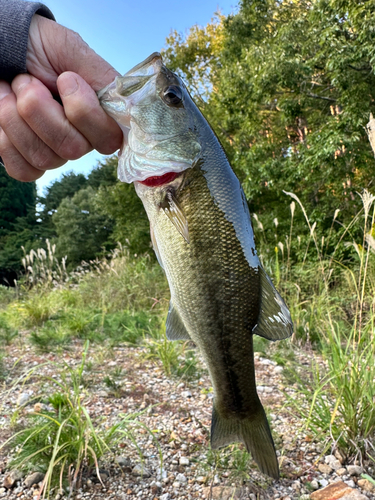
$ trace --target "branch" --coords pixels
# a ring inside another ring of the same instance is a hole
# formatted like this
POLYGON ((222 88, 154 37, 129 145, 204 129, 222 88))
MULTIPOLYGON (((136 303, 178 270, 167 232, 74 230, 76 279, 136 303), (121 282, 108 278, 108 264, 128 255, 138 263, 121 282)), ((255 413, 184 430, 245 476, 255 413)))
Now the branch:
POLYGON ((327 97, 314 94, 310 93, 305 94, 309 97, 325 100, 332 102, 337 102, 337 100, 336 99, 327 97))
POLYGON ((375 120, 371 112, 370 114, 370 120, 366 126, 365 128, 370 142, 371 147, 375 155, 375 120))

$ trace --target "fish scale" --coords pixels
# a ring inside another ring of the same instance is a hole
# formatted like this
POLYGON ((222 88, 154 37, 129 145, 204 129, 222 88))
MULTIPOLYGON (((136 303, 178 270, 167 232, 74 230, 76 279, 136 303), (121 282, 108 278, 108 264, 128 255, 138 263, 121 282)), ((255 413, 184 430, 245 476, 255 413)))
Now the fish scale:
POLYGON ((119 179, 133 183, 149 217, 152 242, 156 255, 166 274, 171 292, 171 300, 166 326, 167 337, 172 340, 193 340, 200 350, 207 365, 214 390, 214 400, 211 431, 211 445, 214 449, 242 440, 262 471, 276 479, 279 475, 278 463, 268 422, 256 390, 253 347, 253 335, 258 334, 270 340, 277 340, 288 337, 293 329, 288 309, 263 269, 257 257, 248 207, 243 191, 216 136, 191 98, 181 79, 164 66, 159 54, 153 54, 148 59, 104 89, 99 94, 102 106, 120 125, 124 131, 124 143, 119 162, 119 179))

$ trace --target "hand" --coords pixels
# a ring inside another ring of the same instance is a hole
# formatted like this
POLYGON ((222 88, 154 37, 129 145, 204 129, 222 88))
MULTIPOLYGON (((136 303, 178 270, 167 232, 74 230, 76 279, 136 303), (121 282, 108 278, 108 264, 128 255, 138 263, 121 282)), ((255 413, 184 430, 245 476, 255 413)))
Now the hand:
POLYGON ((71 160, 77 159, 94 149, 104 154, 111 154, 121 147, 122 132, 114 120, 107 115, 101 107, 95 93, 114 80, 118 73, 89 47, 76 33, 52 21, 34 14, 30 28, 27 55, 27 74, 18 75, 11 84, 0 80, 0 155, 10 176, 22 181, 33 181, 42 176, 45 170, 56 168, 71 160), (62 105, 53 99, 53 95, 60 95, 62 105))

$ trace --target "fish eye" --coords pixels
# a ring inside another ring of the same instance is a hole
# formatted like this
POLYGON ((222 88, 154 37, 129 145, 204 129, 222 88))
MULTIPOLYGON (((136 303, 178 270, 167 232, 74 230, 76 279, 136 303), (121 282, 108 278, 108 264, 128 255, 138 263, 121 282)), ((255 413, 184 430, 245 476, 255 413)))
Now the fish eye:
POLYGON ((164 90, 163 95, 163 99, 168 105, 177 106, 182 102, 182 93, 181 88, 175 85, 171 85, 164 90))

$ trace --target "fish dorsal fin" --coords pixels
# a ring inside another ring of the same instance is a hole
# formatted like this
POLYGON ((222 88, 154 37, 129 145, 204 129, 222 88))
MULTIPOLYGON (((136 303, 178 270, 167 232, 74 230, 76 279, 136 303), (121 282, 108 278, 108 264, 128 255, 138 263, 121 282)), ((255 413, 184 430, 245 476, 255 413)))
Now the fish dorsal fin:
POLYGON ((188 223, 185 215, 179 204, 172 191, 167 191, 166 196, 164 201, 160 207, 164 212, 178 231, 183 237, 187 243, 190 243, 188 227, 188 223))
POLYGON ((260 278, 260 288, 261 292, 260 307, 260 311, 257 323, 253 330, 253 333, 272 341, 284 339, 291 335, 293 331, 293 325, 288 308, 283 300, 275 288, 271 280, 261 266, 259 266, 260 278))
POLYGON ((166 335, 169 340, 192 340, 177 310, 174 306, 172 300, 170 302, 168 316, 166 322, 166 335))

